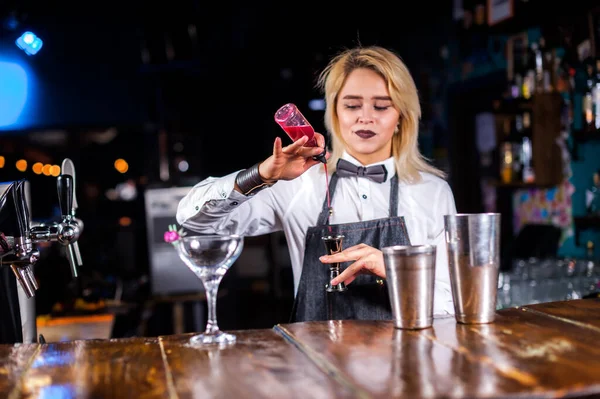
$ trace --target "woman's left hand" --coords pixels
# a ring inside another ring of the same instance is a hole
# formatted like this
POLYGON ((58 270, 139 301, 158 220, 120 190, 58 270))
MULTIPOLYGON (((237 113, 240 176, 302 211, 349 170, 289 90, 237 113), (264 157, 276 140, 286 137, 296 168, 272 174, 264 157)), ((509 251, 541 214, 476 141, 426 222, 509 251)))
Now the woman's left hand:
POLYGON ((350 247, 338 253, 331 255, 326 255, 319 258, 322 263, 341 263, 343 262, 356 261, 349 266, 337 277, 330 282, 333 286, 342 282, 348 285, 360 274, 372 274, 384 278, 386 277, 385 268, 383 258, 383 253, 379 250, 365 244, 358 244, 358 245, 350 247))

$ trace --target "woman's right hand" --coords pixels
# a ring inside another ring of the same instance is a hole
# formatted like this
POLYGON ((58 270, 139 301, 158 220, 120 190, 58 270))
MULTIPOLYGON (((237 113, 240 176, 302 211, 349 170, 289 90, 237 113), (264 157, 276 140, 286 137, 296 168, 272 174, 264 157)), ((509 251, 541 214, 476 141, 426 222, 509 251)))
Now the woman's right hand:
MULTIPOLYGON (((304 147, 309 137, 304 136, 286 147, 282 147, 282 142, 280 136, 275 139, 272 155, 259 165, 259 173, 262 179, 268 183, 273 183, 279 180, 292 180, 299 176, 313 166, 320 163, 312 158, 322 153, 325 143, 324 136, 316 132, 314 136, 317 141, 318 147, 304 147)), ((326 157, 327 159, 331 156, 327 151, 326 157)))

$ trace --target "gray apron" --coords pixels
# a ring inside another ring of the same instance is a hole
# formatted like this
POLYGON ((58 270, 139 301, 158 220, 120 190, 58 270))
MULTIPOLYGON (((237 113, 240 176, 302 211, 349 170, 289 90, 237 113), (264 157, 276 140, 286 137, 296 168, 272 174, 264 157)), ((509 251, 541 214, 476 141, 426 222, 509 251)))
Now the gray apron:
MULTIPOLYGON (((326 249, 322 240, 322 236, 344 234, 343 249, 359 244, 364 243, 378 249, 394 245, 411 245, 403 216, 397 217, 398 201, 398 175, 394 175, 390 182, 390 217, 367 221, 333 225, 328 225, 328 213, 327 200, 325 199, 316 226, 310 227, 307 231, 303 265, 297 293, 292 310, 290 322, 300 322, 304 321, 357 319, 362 320, 390 320, 392 316, 387 287, 379 276, 361 274, 348 286, 346 291, 329 293, 325 289, 329 281, 329 265, 319 261, 319 257, 326 254, 326 249)), ((339 177, 334 173, 331 178, 329 188, 332 198, 339 177)), ((349 266, 351 262, 341 266, 349 266)))

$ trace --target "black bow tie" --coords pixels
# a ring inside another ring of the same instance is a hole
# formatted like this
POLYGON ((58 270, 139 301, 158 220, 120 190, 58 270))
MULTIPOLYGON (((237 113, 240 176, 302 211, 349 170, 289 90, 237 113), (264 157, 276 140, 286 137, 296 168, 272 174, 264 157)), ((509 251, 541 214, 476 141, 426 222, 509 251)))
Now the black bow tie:
POLYGON ((365 177, 373 181, 378 183, 382 183, 386 180, 387 176, 387 168, 383 165, 376 165, 368 167, 357 166, 348 161, 343 159, 339 159, 336 168, 336 173, 341 177, 365 177))

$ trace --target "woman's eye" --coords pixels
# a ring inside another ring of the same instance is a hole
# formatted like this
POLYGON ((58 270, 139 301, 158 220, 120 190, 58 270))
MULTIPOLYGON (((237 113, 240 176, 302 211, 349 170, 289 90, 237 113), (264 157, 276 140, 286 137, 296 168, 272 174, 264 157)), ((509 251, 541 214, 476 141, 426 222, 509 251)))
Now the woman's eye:
POLYGON ((374 109, 378 111, 383 111, 388 109, 390 107, 388 106, 375 106, 374 109))
POLYGON ((350 109, 356 109, 360 108, 360 105, 353 105, 347 104, 346 103, 345 108, 350 109))

